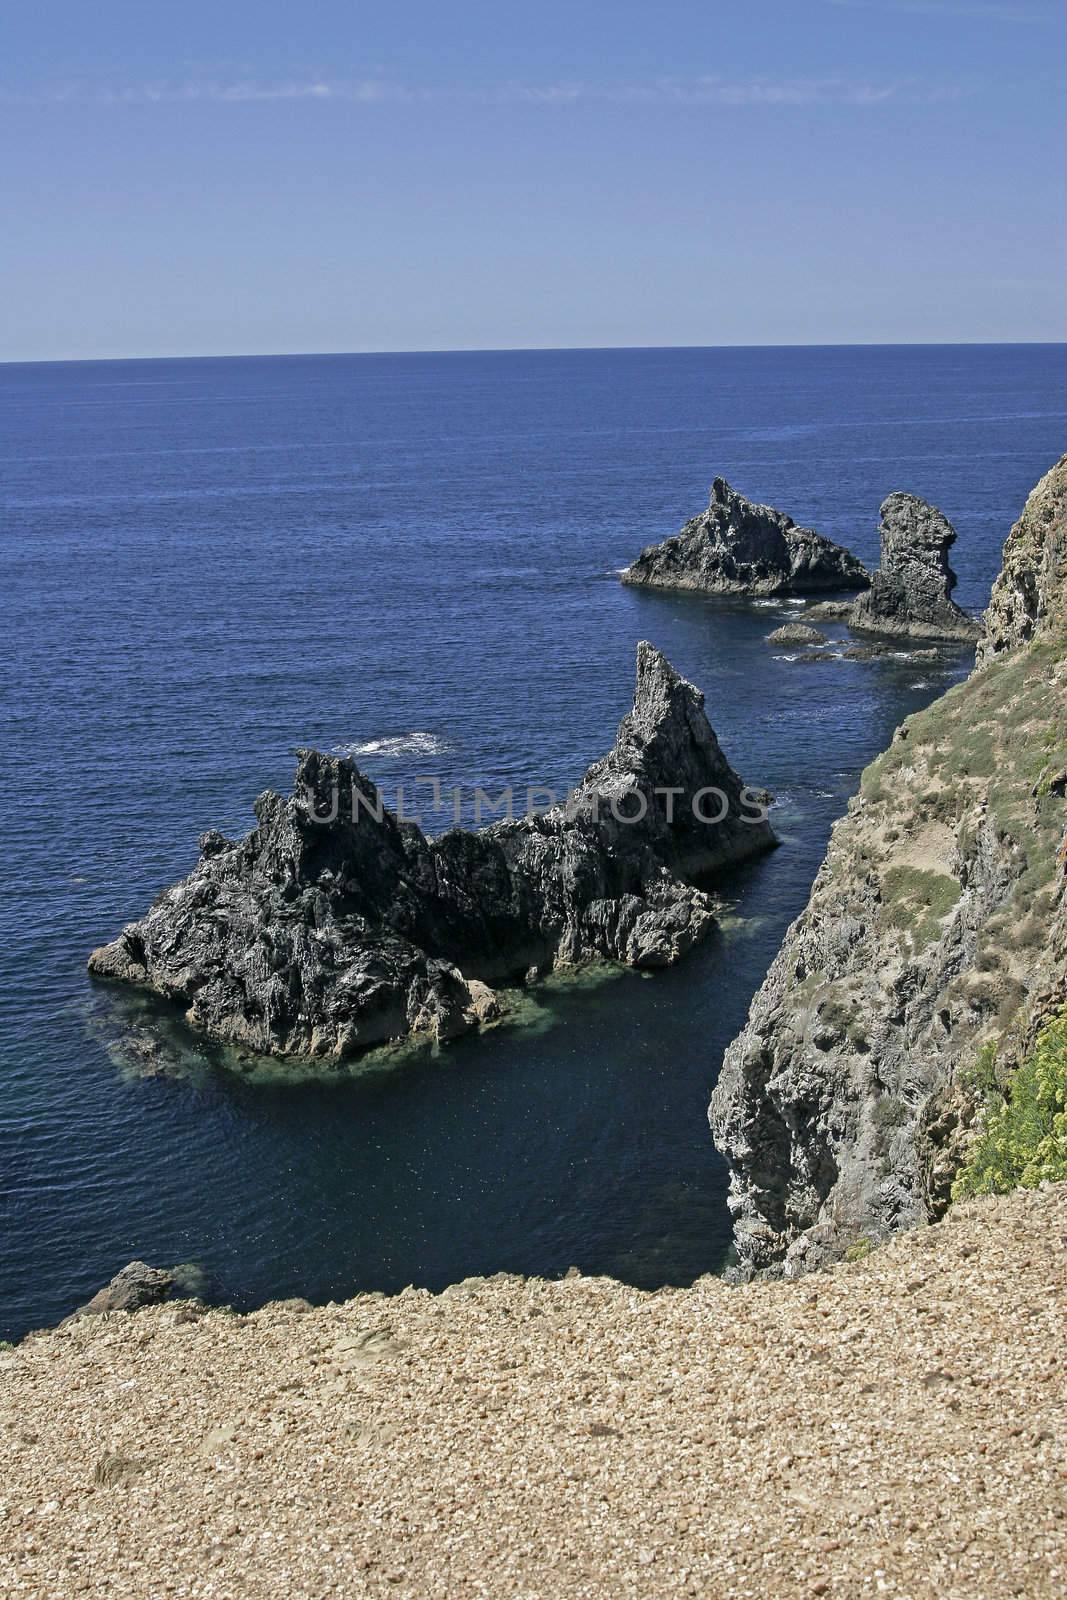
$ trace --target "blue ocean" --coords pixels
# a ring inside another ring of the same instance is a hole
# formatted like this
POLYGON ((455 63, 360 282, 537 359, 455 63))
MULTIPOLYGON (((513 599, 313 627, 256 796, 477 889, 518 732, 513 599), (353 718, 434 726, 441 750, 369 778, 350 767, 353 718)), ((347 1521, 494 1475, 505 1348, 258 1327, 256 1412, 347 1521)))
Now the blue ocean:
POLYGON ((132 1258, 197 1264, 208 1297, 242 1307, 297 1293, 316 1301, 506 1270, 555 1276, 572 1265, 646 1287, 684 1284, 723 1265, 729 1241, 725 1166, 710 1143, 705 1108, 721 1062, 788 924, 803 906, 834 820, 895 725, 968 669, 965 654, 805 664, 765 640, 797 607, 639 592, 618 583, 619 568, 703 507, 715 474, 877 562, 878 503, 893 489, 931 498, 956 524, 960 603, 980 610, 1026 492, 1067 446, 1067 346, 644 350, 174 360, 0 366, 0 584, 4 781, 0 1106, 0 1336, 57 1321, 132 1258), (745 781, 772 789, 781 848, 728 883, 721 933, 675 970, 553 983, 531 995, 509 1028, 315 1082, 278 1070, 239 1076, 164 1008, 88 980, 84 958, 194 864, 202 830, 246 831, 258 792, 289 787, 297 745, 347 751, 390 795, 430 777, 463 790, 572 784, 608 747, 632 696, 635 644, 646 637, 706 693, 709 718, 745 781))

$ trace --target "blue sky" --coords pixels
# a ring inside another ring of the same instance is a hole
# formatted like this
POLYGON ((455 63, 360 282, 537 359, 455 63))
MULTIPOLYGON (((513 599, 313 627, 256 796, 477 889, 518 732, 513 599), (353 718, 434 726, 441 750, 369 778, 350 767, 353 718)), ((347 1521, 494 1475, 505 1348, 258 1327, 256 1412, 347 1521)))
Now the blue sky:
POLYGON ((4 175, 0 205, 0 359, 482 347, 1067 339, 1067 0, 527 0, 392 0, 235 0, 173 4, 42 1, 5 5, 0 23, 0 114, 4 175))

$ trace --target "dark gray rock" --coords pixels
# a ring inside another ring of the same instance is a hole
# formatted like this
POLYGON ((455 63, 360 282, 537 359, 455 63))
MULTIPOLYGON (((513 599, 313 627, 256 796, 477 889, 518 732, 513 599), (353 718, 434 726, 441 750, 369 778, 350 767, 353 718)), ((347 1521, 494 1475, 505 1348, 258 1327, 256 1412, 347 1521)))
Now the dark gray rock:
POLYGON ((626 584, 669 589, 690 589, 713 594, 773 595, 861 589, 870 581, 865 568, 847 550, 811 530, 798 527, 789 516, 770 507, 754 503, 730 487, 723 478, 715 478, 707 510, 686 523, 679 534, 659 544, 647 546, 621 577, 626 584))
POLYGON ((133 1311, 165 1301, 175 1288, 175 1278, 172 1272, 152 1267, 142 1261, 133 1261, 125 1267, 104 1287, 76 1312, 74 1316, 94 1316, 116 1311, 133 1311))
POLYGON ((870 645, 851 645, 844 649, 842 653, 843 658, 848 660, 867 661, 888 657, 896 653, 893 647, 882 644, 872 644, 870 645))
POLYGON ((778 628, 768 635, 768 642, 785 645, 822 645, 827 643, 827 636, 816 629, 802 623, 789 623, 778 628))
POLYGON ((821 621, 843 621, 850 617, 855 602, 851 600, 841 601, 821 601, 807 606, 804 612, 804 617, 808 622, 821 621))
POLYGON ((385 808, 375 787, 349 760, 301 751, 292 797, 266 792, 254 804, 258 826, 237 844, 212 831, 201 840, 202 860, 187 879, 161 895, 146 916, 89 957, 90 972, 150 989, 184 1007, 188 1022, 212 1037, 259 1053, 337 1058, 410 1034, 449 1039, 497 1014, 491 983, 599 959, 652 968, 676 961, 714 926, 713 902, 695 881, 767 850, 776 842, 761 805, 728 764, 703 711, 703 698, 651 645, 638 646, 636 697, 609 755, 589 769, 568 805, 494 824, 477 833, 455 828, 432 840, 385 808))
POLYGON ((881 562, 868 592, 856 601, 848 624, 855 630, 910 637, 978 640, 982 627, 950 599, 958 579, 949 564, 949 551, 958 536, 949 521, 937 508, 908 493, 893 493, 881 505, 881 562))

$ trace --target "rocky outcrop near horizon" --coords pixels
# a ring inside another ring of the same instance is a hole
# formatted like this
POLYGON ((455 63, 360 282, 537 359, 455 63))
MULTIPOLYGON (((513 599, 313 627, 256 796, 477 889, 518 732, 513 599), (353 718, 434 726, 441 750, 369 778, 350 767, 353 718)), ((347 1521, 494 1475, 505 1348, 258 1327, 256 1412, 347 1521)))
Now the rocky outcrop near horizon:
POLYGON ((674 963, 715 926, 714 902, 698 883, 775 845, 761 796, 746 790, 725 757, 704 712, 704 697, 647 642, 638 647, 635 699, 609 754, 589 769, 567 806, 495 823, 476 833, 454 827, 433 840, 386 809, 374 784, 348 759, 301 750, 293 792, 288 799, 268 790, 255 801, 257 826, 239 842, 212 830, 201 837, 201 860, 189 877, 161 894, 147 915, 89 957, 90 972, 149 990, 181 1006, 189 1024, 215 1040, 257 1053, 337 1059, 406 1036, 450 1039, 499 1015, 491 985, 601 959, 646 968, 674 963))
POLYGON ((687 522, 678 535, 645 548, 620 577, 625 584, 656 588, 693 590, 710 594, 768 596, 858 590, 870 582, 866 569, 848 550, 810 529, 799 527, 787 514, 749 500, 718 476, 712 486, 707 509, 687 522))
POLYGON ((730 1200, 740 1275, 802 1273, 863 1242, 938 1216, 949 1202, 952 1181, 972 1144, 990 1086, 1009 1086, 1041 1029, 1067 1001, 1067 910, 1064 845, 1067 826, 1067 462, 1066 456, 1038 483, 1008 540, 977 668, 968 679, 898 729, 890 749, 868 768, 845 816, 836 824, 807 906, 791 928, 726 1059, 709 1111, 713 1137, 731 1165, 730 1200))
POLYGON ((982 634, 982 624, 967 614, 950 598, 958 580, 949 563, 949 552, 958 536, 950 521, 934 506, 912 494, 896 492, 886 497, 880 508, 880 567, 872 576, 870 589, 856 601, 848 618, 848 627, 860 631, 922 639, 977 640, 982 634))

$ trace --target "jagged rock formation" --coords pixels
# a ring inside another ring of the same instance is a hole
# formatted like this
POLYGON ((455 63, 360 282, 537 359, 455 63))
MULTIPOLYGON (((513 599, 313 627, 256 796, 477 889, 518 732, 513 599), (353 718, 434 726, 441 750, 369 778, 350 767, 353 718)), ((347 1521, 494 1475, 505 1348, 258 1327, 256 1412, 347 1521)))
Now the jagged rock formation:
POLYGON ((188 1022, 214 1038, 262 1053, 339 1057, 412 1033, 450 1038, 497 1014, 490 983, 599 958, 647 968, 674 962, 714 926, 713 901, 694 881, 770 848, 775 841, 759 797, 746 791, 724 756, 703 711, 703 698, 650 644, 638 647, 636 695, 610 754, 590 768, 568 806, 497 823, 475 833, 456 828, 433 840, 385 808, 375 787, 349 760, 300 751, 294 793, 288 800, 268 790, 254 803, 258 826, 236 844, 214 830, 201 837, 201 862, 187 879, 162 894, 147 915, 89 958, 90 972, 145 987, 184 1006, 188 1022))
POLYGON ((624 583, 657 588, 688 589, 717 594, 774 595, 860 589, 870 581, 865 568, 847 550, 809 529, 798 527, 788 515, 750 500, 731 488, 721 476, 713 481, 708 508, 686 523, 678 535, 645 548, 621 577, 624 583))
POLYGON ((1060 624, 1067 615, 1067 458, 1066 454, 1036 486, 1005 548, 1003 569, 993 588, 990 605, 985 617, 986 631, 978 650, 979 665, 1028 642, 1039 629, 1060 624))
POLYGON ((890 749, 867 770, 846 816, 837 823, 807 908, 792 926, 728 1056, 710 1108, 714 1139, 732 1166, 730 1202, 741 1271, 795 1274, 840 1254, 854 1243, 941 1214, 983 1099, 983 1076, 1007 1084, 1043 1024, 1067 1000, 1067 801, 1067 610, 1064 587, 1067 534, 1067 456, 1038 484, 1006 546, 1004 571, 996 586, 984 666, 898 730, 890 749))
POLYGON ((849 626, 858 630, 920 638, 978 639, 982 627, 950 599, 958 579, 949 564, 948 553, 958 534, 940 510, 911 494, 895 493, 887 496, 880 509, 881 564, 872 577, 870 590, 858 599, 849 618, 849 626))

